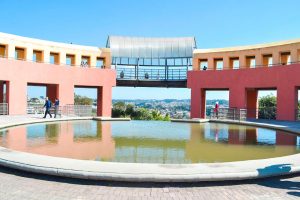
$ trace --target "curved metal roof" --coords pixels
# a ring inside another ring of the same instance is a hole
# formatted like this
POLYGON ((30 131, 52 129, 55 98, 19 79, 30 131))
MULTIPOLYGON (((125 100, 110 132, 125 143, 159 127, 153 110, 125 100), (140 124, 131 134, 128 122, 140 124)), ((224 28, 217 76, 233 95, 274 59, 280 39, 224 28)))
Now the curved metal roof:
POLYGON ((155 38, 133 37, 113 36, 109 36, 107 42, 107 47, 111 49, 112 57, 139 58, 191 58, 193 54, 193 51, 196 47, 196 41, 194 37, 169 38, 155 38))

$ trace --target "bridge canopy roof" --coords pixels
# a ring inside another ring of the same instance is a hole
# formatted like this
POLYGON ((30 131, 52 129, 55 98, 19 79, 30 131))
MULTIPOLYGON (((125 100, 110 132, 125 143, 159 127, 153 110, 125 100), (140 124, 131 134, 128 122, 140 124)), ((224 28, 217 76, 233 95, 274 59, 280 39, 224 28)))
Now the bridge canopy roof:
POLYGON ((127 58, 144 58, 148 59, 175 58, 192 58, 193 51, 196 47, 196 42, 195 37, 166 38, 155 38, 135 37, 113 36, 109 36, 107 42, 107 48, 111 48, 112 57, 127 58))

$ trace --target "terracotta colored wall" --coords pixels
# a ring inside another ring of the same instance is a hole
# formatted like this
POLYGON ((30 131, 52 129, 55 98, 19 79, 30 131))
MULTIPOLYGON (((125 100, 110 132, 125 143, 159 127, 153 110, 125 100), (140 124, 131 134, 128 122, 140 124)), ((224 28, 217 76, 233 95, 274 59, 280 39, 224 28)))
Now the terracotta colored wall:
POLYGON ((9 100, 8 98, 9 108, 9 114, 13 115, 26 114, 27 98, 27 83, 40 84, 44 84, 48 85, 48 94, 53 98, 55 93, 59 98, 61 105, 70 104, 74 104, 74 86, 91 87, 99 88, 98 87, 104 88, 103 89, 102 95, 98 95, 103 103, 101 108, 99 108, 104 116, 110 116, 111 102, 111 93, 112 87, 116 85, 116 74, 114 70, 108 69, 87 68, 64 66, 31 62, 5 59, 6 58, 0 58, 0 80, 8 80, 9 100))
MULTIPOLYGON (((210 89, 229 89, 229 107, 246 108, 247 106, 247 89, 277 89, 277 120, 295 120, 295 111, 297 107, 297 89, 300 85, 300 81, 299 77, 300 71, 300 64, 292 64, 294 65, 289 65, 251 69, 229 70, 221 70, 217 71, 213 70, 207 71, 189 71, 188 74, 188 83, 187 81, 188 88, 191 88, 191 118, 199 117, 203 117, 205 112, 205 108, 200 98, 202 92, 199 91, 210 89)), ((248 103, 252 105, 255 103, 248 103)), ((256 95, 250 95, 251 97, 256 95)))
MULTIPOLYGON (((201 59, 207 59, 208 63, 208 69, 214 69, 214 59, 223 59, 224 69, 230 69, 230 58, 239 58, 239 62, 240 68, 249 68, 249 62, 247 65, 247 57, 251 56, 255 56, 256 65, 260 67, 267 67, 265 66, 260 66, 264 64, 263 59, 263 55, 272 55, 273 59, 273 64, 276 64, 282 62, 281 56, 281 52, 290 52, 291 57, 291 61, 294 62, 300 61, 300 58, 297 52, 300 48, 300 43, 298 40, 290 43, 288 42, 281 42, 270 44, 257 45, 242 47, 234 47, 214 49, 204 50, 198 49, 200 50, 195 50, 193 57, 193 70, 199 70, 199 64, 201 59)), ((283 59, 286 56, 282 56, 283 59)))

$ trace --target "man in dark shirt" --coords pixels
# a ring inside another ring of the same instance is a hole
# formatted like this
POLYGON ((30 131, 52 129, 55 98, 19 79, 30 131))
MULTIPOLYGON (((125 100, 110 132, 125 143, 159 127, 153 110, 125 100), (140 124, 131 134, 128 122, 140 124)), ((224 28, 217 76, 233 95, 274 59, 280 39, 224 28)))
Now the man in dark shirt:
POLYGON ((55 112, 54 117, 55 119, 59 108, 59 101, 56 97, 55 101, 55 105, 54 103, 55 108, 55 112))
POLYGON ((52 116, 50 112, 51 104, 51 102, 48 98, 47 96, 46 99, 44 106, 46 109, 45 114, 43 118, 46 118, 46 115, 49 114, 51 119, 52 117, 52 116))

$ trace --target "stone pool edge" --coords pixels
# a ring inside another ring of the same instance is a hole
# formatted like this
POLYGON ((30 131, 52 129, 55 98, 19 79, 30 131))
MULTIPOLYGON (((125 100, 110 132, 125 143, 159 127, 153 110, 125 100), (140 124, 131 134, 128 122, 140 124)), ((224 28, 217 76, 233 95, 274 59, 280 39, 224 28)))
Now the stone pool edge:
MULTIPOLYGON (((96 180, 122 181, 137 182, 190 182, 213 181, 243 180, 254 179, 291 174, 300 172, 300 154, 296 154, 287 156, 266 159, 219 163, 182 164, 158 164, 136 163, 127 163, 105 162, 80 160, 47 156, 28 153, 15 151, 0 146, 0 165, 19 170, 36 173, 43 174, 74 178, 96 180)), ((72 118, 52 119, 42 120, 40 119, 21 122, 8 123, 0 126, 1 129, 16 126, 28 124, 48 122, 80 120, 93 119, 93 117, 76 117, 72 118)), ((281 126, 264 124, 264 128, 278 129, 283 130, 283 127, 281 126)), ((284 127, 284 131, 300 134, 298 132, 284 127)), ((251 124, 240 123, 238 124, 255 126, 256 122, 251 122, 251 124)), ((226 123, 238 123, 238 122, 227 121, 226 123)), ((218 121, 211 120, 213 123, 218 121)), ((262 124, 258 123, 261 128, 262 124)))

